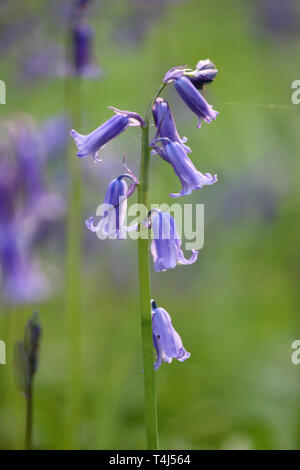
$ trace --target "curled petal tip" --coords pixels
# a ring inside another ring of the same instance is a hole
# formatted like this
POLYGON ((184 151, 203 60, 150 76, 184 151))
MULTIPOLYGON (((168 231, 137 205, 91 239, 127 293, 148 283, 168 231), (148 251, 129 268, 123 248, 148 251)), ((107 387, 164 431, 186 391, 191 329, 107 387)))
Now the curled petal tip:
POLYGON ((127 166, 126 161, 127 156, 125 152, 124 154, 123 159, 123 164, 126 170, 129 174, 136 186, 137 185, 139 184, 139 179, 137 177, 129 167, 127 166))
POLYGON ((163 83, 167 84, 168 83, 182 76, 186 72, 191 71, 193 70, 189 68, 185 65, 183 66, 176 66, 171 68, 165 75, 163 81, 163 83))
POLYGON ((97 226, 94 225, 94 222, 95 218, 93 217, 89 217, 85 222, 86 227, 93 232, 96 232, 97 230, 97 226))
POLYGON ((132 126, 136 126, 140 125, 141 127, 145 127, 146 124, 143 118, 137 113, 129 111, 124 110, 120 110, 117 108, 112 106, 108 106, 109 110, 110 109, 117 114, 122 115, 126 117, 130 120, 130 125, 132 126))
POLYGON ((98 158, 98 153, 96 153, 93 158, 93 162, 95 163, 99 163, 103 161, 103 159, 98 158))
POLYGON ((196 262, 198 258, 198 251, 194 250, 192 250, 192 254, 189 259, 186 259, 183 254, 182 250, 180 250, 179 259, 178 264, 187 265, 188 265, 192 264, 196 262))

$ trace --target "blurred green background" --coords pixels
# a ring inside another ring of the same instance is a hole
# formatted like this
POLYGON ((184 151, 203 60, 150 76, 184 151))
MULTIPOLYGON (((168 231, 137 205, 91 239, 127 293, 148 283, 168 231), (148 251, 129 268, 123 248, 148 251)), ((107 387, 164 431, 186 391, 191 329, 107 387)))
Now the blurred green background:
MULTIPOLYGON (((88 19, 95 29, 95 56, 103 71, 99 80, 84 80, 82 86, 83 122, 79 132, 88 133, 111 116, 108 105, 144 113, 151 96, 170 66, 186 64, 193 67, 199 59, 210 58, 220 70, 215 82, 206 88, 206 98, 220 114, 216 121, 197 130, 195 116, 187 110, 171 85, 163 94, 171 105, 180 135, 186 135, 192 150, 192 159, 199 170, 219 174, 219 183, 176 201, 205 203, 205 243, 196 264, 163 273, 152 273, 152 297, 172 315, 173 322, 192 358, 183 363, 163 364, 156 374, 159 435, 161 449, 297 449, 300 445, 300 367, 291 363, 291 342, 300 338, 299 295, 300 256, 298 247, 300 232, 299 205, 299 108, 291 103, 291 83, 299 78, 300 36, 300 11, 296 1, 260 1, 244 2, 236 0, 205 2, 200 0, 150 1, 94 0, 88 19), (269 9, 277 5, 277 17, 269 9)), ((102 150, 103 163, 96 165, 88 159, 80 161, 83 181, 83 211, 82 216, 83 256, 81 285, 82 305, 81 332, 83 349, 81 389, 70 388, 69 326, 65 312, 64 231, 55 234, 40 249, 40 257, 56 266, 58 283, 50 300, 37 305, 2 308, 0 319, 0 338, 7 343, 7 366, 0 365, 0 448, 19 448, 22 444, 25 399, 15 390, 12 372, 12 343, 22 336, 25 324, 34 309, 38 308, 43 329, 39 369, 35 381, 35 416, 34 447, 56 449, 68 447, 87 449, 145 449, 143 386, 137 270, 137 244, 133 241, 101 241, 84 227, 84 220, 95 213, 96 207, 103 199, 108 181, 122 172, 122 154, 127 151, 128 166, 138 172, 140 143, 139 129, 131 128, 102 150), (75 396, 78 405, 73 413, 69 406, 75 396)), ((24 37, 20 36, 1 59, 1 78, 7 84, 7 105, 0 105, 1 117, 11 118, 19 113, 30 113, 37 122, 65 112, 65 86, 63 78, 53 76, 33 81, 24 80, 19 69, 23 55, 37 46, 39 36, 62 47, 66 33, 59 12, 65 2, 35 1, 9 1, 0 5, 2 30, 30 18, 34 25, 24 37)), ((151 202, 172 202, 168 194, 179 190, 179 182, 168 165, 154 156, 151 166, 151 202)), ((67 152, 55 162, 67 179, 67 152)), ((77 153, 70 138, 71 151, 77 153)), ((79 366, 82 359, 73 357, 79 366)))

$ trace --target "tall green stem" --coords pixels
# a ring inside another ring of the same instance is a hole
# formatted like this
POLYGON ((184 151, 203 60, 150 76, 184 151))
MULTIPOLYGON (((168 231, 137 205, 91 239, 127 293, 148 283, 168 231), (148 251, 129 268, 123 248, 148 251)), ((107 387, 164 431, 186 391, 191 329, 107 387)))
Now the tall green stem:
POLYGON ((33 418, 33 383, 31 382, 29 386, 28 393, 28 394, 26 398, 26 421, 25 442, 25 449, 27 450, 31 450, 32 448, 32 440, 33 418))
MULTIPOLYGON (((156 404, 153 347, 152 320, 151 315, 151 300, 150 277, 148 229, 142 224, 140 224, 140 235, 138 241, 139 267, 139 283, 140 299, 141 321, 143 358, 145 405, 146 432, 148 449, 154 450, 158 449, 157 417, 156 404)), ((147 110, 145 118, 146 125, 142 129, 142 146, 141 157, 140 180, 138 187, 138 203, 143 205, 146 209, 147 214, 149 210, 149 188, 150 166, 149 126, 150 115, 153 103, 165 85, 163 84, 158 90, 152 99, 147 110)))
MULTIPOLYGON (((148 449, 154 450, 158 449, 157 424, 155 389, 155 379, 153 363, 153 342, 152 331, 150 282, 149 251, 149 241, 146 233, 146 238, 143 238, 143 232, 146 228, 141 224, 141 232, 138 241, 139 265, 141 322, 142 332, 143 360, 145 403, 145 414, 147 442, 148 449)), ((150 155, 149 142, 149 123, 142 129, 142 155, 141 160, 140 183, 138 187, 138 202, 149 209, 149 159, 150 155)))
MULTIPOLYGON (((81 370, 82 372, 81 355, 81 277, 80 275, 82 258, 81 260, 82 206, 82 186, 79 159, 74 156, 74 147, 69 148, 68 157, 69 192, 68 199, 66 270, 67 282, 66 302, 68 330, 70 341, 70 368, 71 376, 69 400, 70 408, 70 415, 67 420, 69 434, 78 428, 78 421, 80 417, 81 370)), ((75 77, 67 81, 66 95, 68 108, 72 126, 76 128, 80 127, 81 115, 80 111, 81 105, 80 95, 81 89, 80 78, 75 77)), ((69 441, 65 446, 70 447, 69 441)))

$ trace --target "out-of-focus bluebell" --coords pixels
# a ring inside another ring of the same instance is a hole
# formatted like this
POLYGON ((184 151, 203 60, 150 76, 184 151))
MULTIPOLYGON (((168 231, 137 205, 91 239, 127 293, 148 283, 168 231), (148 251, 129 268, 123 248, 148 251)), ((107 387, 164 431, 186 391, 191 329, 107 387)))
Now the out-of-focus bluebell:
POLYGON ((85 21, 79 21, 73 26, 72 33, 72 47, 73 65, 69 69, 70 75, 91 78, 96 78, 100 75, 101 71, 100 67, 95 64, 93 54, 93 43, 94 31, 92 27, 85 21))
POLYGON ((17 195, 18 175, 16 166, 12 160, 6 157, 4 153, 3 154, 4 149, 0 149, 0 223, 4 229, 5 225, 11 221, 14 217, 15 213, 15 207, 17 195))
POLYGON ((105 146, 109 142, 118 136, 130 126, 140 126, 144 124, 143 119, 138 114, 127 111, 122 111, 112 108, 117 114, 111 118, 88 135, 83 135, 72 129, 70 133, 76 144, 78 149, 77 156, 82 157, 87 157, 91 155, 93 156, 95 161, 101 161, 98 157, 99 150, 105 146))
POLYGON ((46 179, 46 168, 51 154, 48 150, 55 148, 58 152, 58 147, 48 146, 43 139, 48 132, 44 133, 48 124, 41 130, 35 126, 30 117, 19 116, 13 120, 0 122, 3 130, 0 142, 0 258, 2 275, 1 280, 1 290, 6 302, 19 304, 43 300, 50 292, 50 283, 39 263, 35 254, 35 246, 41 233, 45 234, 53 223, 61 219, 65 208, 63 197, 50 189, 46 179))
POLYGON ((5 227, 0 226, 1 233, 0 238, 0 254, 2 277, 1 291, 6 302, 16 304, 31 303, 41 301, 49 295, 50 291, 50 286, 49 281, 38 263, 33 257, 30 241, 26 237, 25 240, 20 226, 16 222, 5 225, 5 227))
POLYGON ((53 117, 49 118, 43 122, 41 124, 38 131, 39 137, 42 143, 43 151, 44 156, 45 154, 45 159, 49 159, 49 157, 57 154, 58 155, 65 149, 68 143, 68 135, 66 131, 69 127, 69 121, 66 115, 60 115, 53 117))
MULTIPOLYGON (((174 119, 167 101, 159 97, 155 102, 152 109, 153 115, 154 120, 157 131, 156 135, 162 138, 167 138, 173 142, 177 142, 182 145, 186 152, 191 152, 190 148, 184 144, 187 140, 185 137, 181 138, 178 133, 174 119)), ((163 146, 165 145, 165 141, 162 141, 163 146)))
POLYGON ((193 190, 201 189, 206 185, 211 185, 217 182, 217 175, 212 175, 209 173, 202 173, 196 169, 193 163, 187 154, 187 152, 179 142, 173 142, 165 137, 152 142, 152 145, 155 151, 166 161, 171 165, 175 173, 178 177, 182 185, 182 190, 178 193, 170 193, 170 196, 174 198, 185 196, 191 194, 193 190), (157 144, 160 142, 164 142, 164 146, 160 148, 157 144))
POLYGON ((159 209, 155 209, 151 215, 151 225, 153 233, 153 240, 151 244, 151 251, 154 263, 154 270, 158 272, 164 271, 175 268, 177 264, 182 265, 193 264, 197 259, 199 253, 193 249, 190 259, 186 259, 181 248, 182 242, 179 235, 173 218, 169 213, 160 211, 159 209))
POLYGON ((30 52, 24 52, 20 60, 21 68, 22 68, 21 75, 22 80, 34 81, 44 79, 52 78, 60 75, 62 68, 63 70, 64 56, 62 48, 58 45, 50 43, 49 44, 39 45, 35 45, 33 49, 32 46, 30 52))
POLYGON ((14 363, 15 375, 18 387, 23 392, 26 397, 28 397, 36 371, 37 371, 39 357, 40 341, 42 332, 37 313, 35 313, 29 320, 25 328, 24 337, 23 341, 19 341, 15 344, 14 359, 14 363))
POLYGON ((101 74, 101 70, 94 60, 93 44, 94 46, 94 30, 89 24, 86 19, 86 13, 91 2, 87 0, 85 1, 74 0, 72 1, 69 13, 69 32, 68 63, 66 67, 62 68, 62 75, 69 76, 74 76, 88 78, 97 78, 101 74))
POLYGON ((178 361, 182 362, 189 358, 191 354, 185 350, 180 336, 173 327, 171 318, 167 311, 161 307, 158 307, 153 299, 151 302, 152 313, 153 342, 157 356, 154 366, 155 370, 159 368, 163 361, 166 362, 171 363, 173 359, 177 359, 178 361))
MULTIPOLYGON (((37 228, 43 223, 51 222, 61 217, 64 211, 65 205, 61 195, 49 190, 46 181, 46 168, 51 155, 53 158, 54 152, 59 150, 59 145, 62 145, 61 149, 65 147, 66 141, 62 139, 59 131, 60 140, 54 145, 53 141, 49 143, 49 137, 54 138, 51 131, 49 136, 49 121, 45 123, 41 131, 35 125, 32 120, 27 118, 16 120, 11 127, 15 156, 21 181, 19 191, 22 195, 23 205, 23 218, 27 220, 27 229, 31 225, 30 230, 37 228)), ((52 120, 51 125, 56 129, 63 123, 59 117, 57 121, 52 120)))

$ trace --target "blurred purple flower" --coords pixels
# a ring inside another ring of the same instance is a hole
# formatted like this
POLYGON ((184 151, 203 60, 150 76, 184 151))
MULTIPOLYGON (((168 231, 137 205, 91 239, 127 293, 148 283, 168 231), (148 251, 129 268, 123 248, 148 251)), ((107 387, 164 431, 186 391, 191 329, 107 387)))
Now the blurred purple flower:
POLYGON ((45 176, 45 168, 51 147, 47 146, 44 141, 45 134, 38 129, 30 118, 19 117, 13 121, 3 122, 4 133, 0 143, 1 152, 0 169, 0 258, 2 274, 2 290, 6 301, 14 303, 23 303, 41 300, 50 293, 50 286, 48 280, 34 257, 33 248, 39 234, 49 228, 50 224, 57 220, 62 216, 65 206, 63 199, 59 194, 49 191, 45 176))
POLYGON ((154 366, 156 371, 162 363, 162 361, 170 363, 172 362, 173 358, 181 362, 182 362, 189 358, 192 355, 184 349, 181 338, 172 325, 171 317, 165 309, 157 306, 153 299, 151 303, 152 309, 153 343, 156 350, 157 357, 154 366))
MULTIPOLYGON (((30 121, 22 120, 16 123, 14 129, 14 144, 17 164, 21 182, 19 190, 22 194, 23 200, 23 215, 24 221, 26 216, 27 229, 30 226, 31 231, 40 228, 41 224, 51 222, 63 215, 65 205, 61 195, 49 191, 45 179, 45 166, 50 155, 59 148, 57 142, 56 146, 48 141, 49 136, 48 132, 40 132, 30 121)), ((61 125, 61 119, 56 122, 52 121, 53 126, 61 125)), ((60 144, 64 147, 66 142, 61 140, 60 144)), ((45 125, 49 125, 48 121, 45 125)))
POLYGON ((39 130, 39 139, 41 140, 43 149, 43 153, 46 159, 54 155, 61 153, 66 147, 68 143, 68 136, 67 131, 69 127, 69 121, 66 115, 60 115, 50 118, 43 122, 39 130))
POLYGON ((5 300, 10 303, 21 304, 35 302, 42 300, 49 294, 49 283, 45 275, 36 262, 33 262, 30 248, 27 243, 23 238, 24 236, 18 225, 12 223, 5 226, 5 232, 3 226, 1 227, 0 246, 0 256, 2 272, 2 289, 5 300))
POLYGON ((4 229, 5 225, 11 221, 14 218, 15 212, 16 195, 18 182, 17 170, 16 167, 10 159, 4 157, 1 151, 0 154, 0 225, 1 229, 4 229))
POLYGON ((177 231, 174 219, 169 213, 155 209, 152 214, 152 222, 151 224, 154 238, 151 244, 151 251, 153 258, 155 271, 160 272, 175 268, 178 264, 183 265, 192 264, 197 260, 198 252, 192 249, 192 254, 189 260, 186 259, 181 248, 182 242, 177 231))
POLYGON ((191 194, 193 190, 201 189, 206 185, 211 185, 217 182, 217 175, 212 175, 209 173, 204 173, 204 174, 197 170, 181 144, 177 142, 173 142, 166 138, 161 138, 152 143, 154 150, 166 161, 172 166, 175 173, 179 178, 183 187, 179 193, 170 193, 170 196, 174 198, 185 196, 191 194), (161 148, 156 145, 160 142, 164 142, 164 147, 161 148))
POLYGON ((72 32, 72 49, 74 69, 72 66, 70 72, 78 76, 84 77, 95 78, 99 76, 102 70, 93 62, 93 52, 92 48, 93 44, 93 38, 94 34, 93 29, 87 22, 83 21, 78 21, 74 26, 72 32))
POLYGON ((46 79, 51 77, 55 77, 60 74, 60 69, 62 68, 63 58, 63 51, 59 46, 52 44, 41 46, 36 50, 32 51, 28 54, 24 54, 21 60, 22 74, 22 78, 29 80, 35 80, 46 79))

